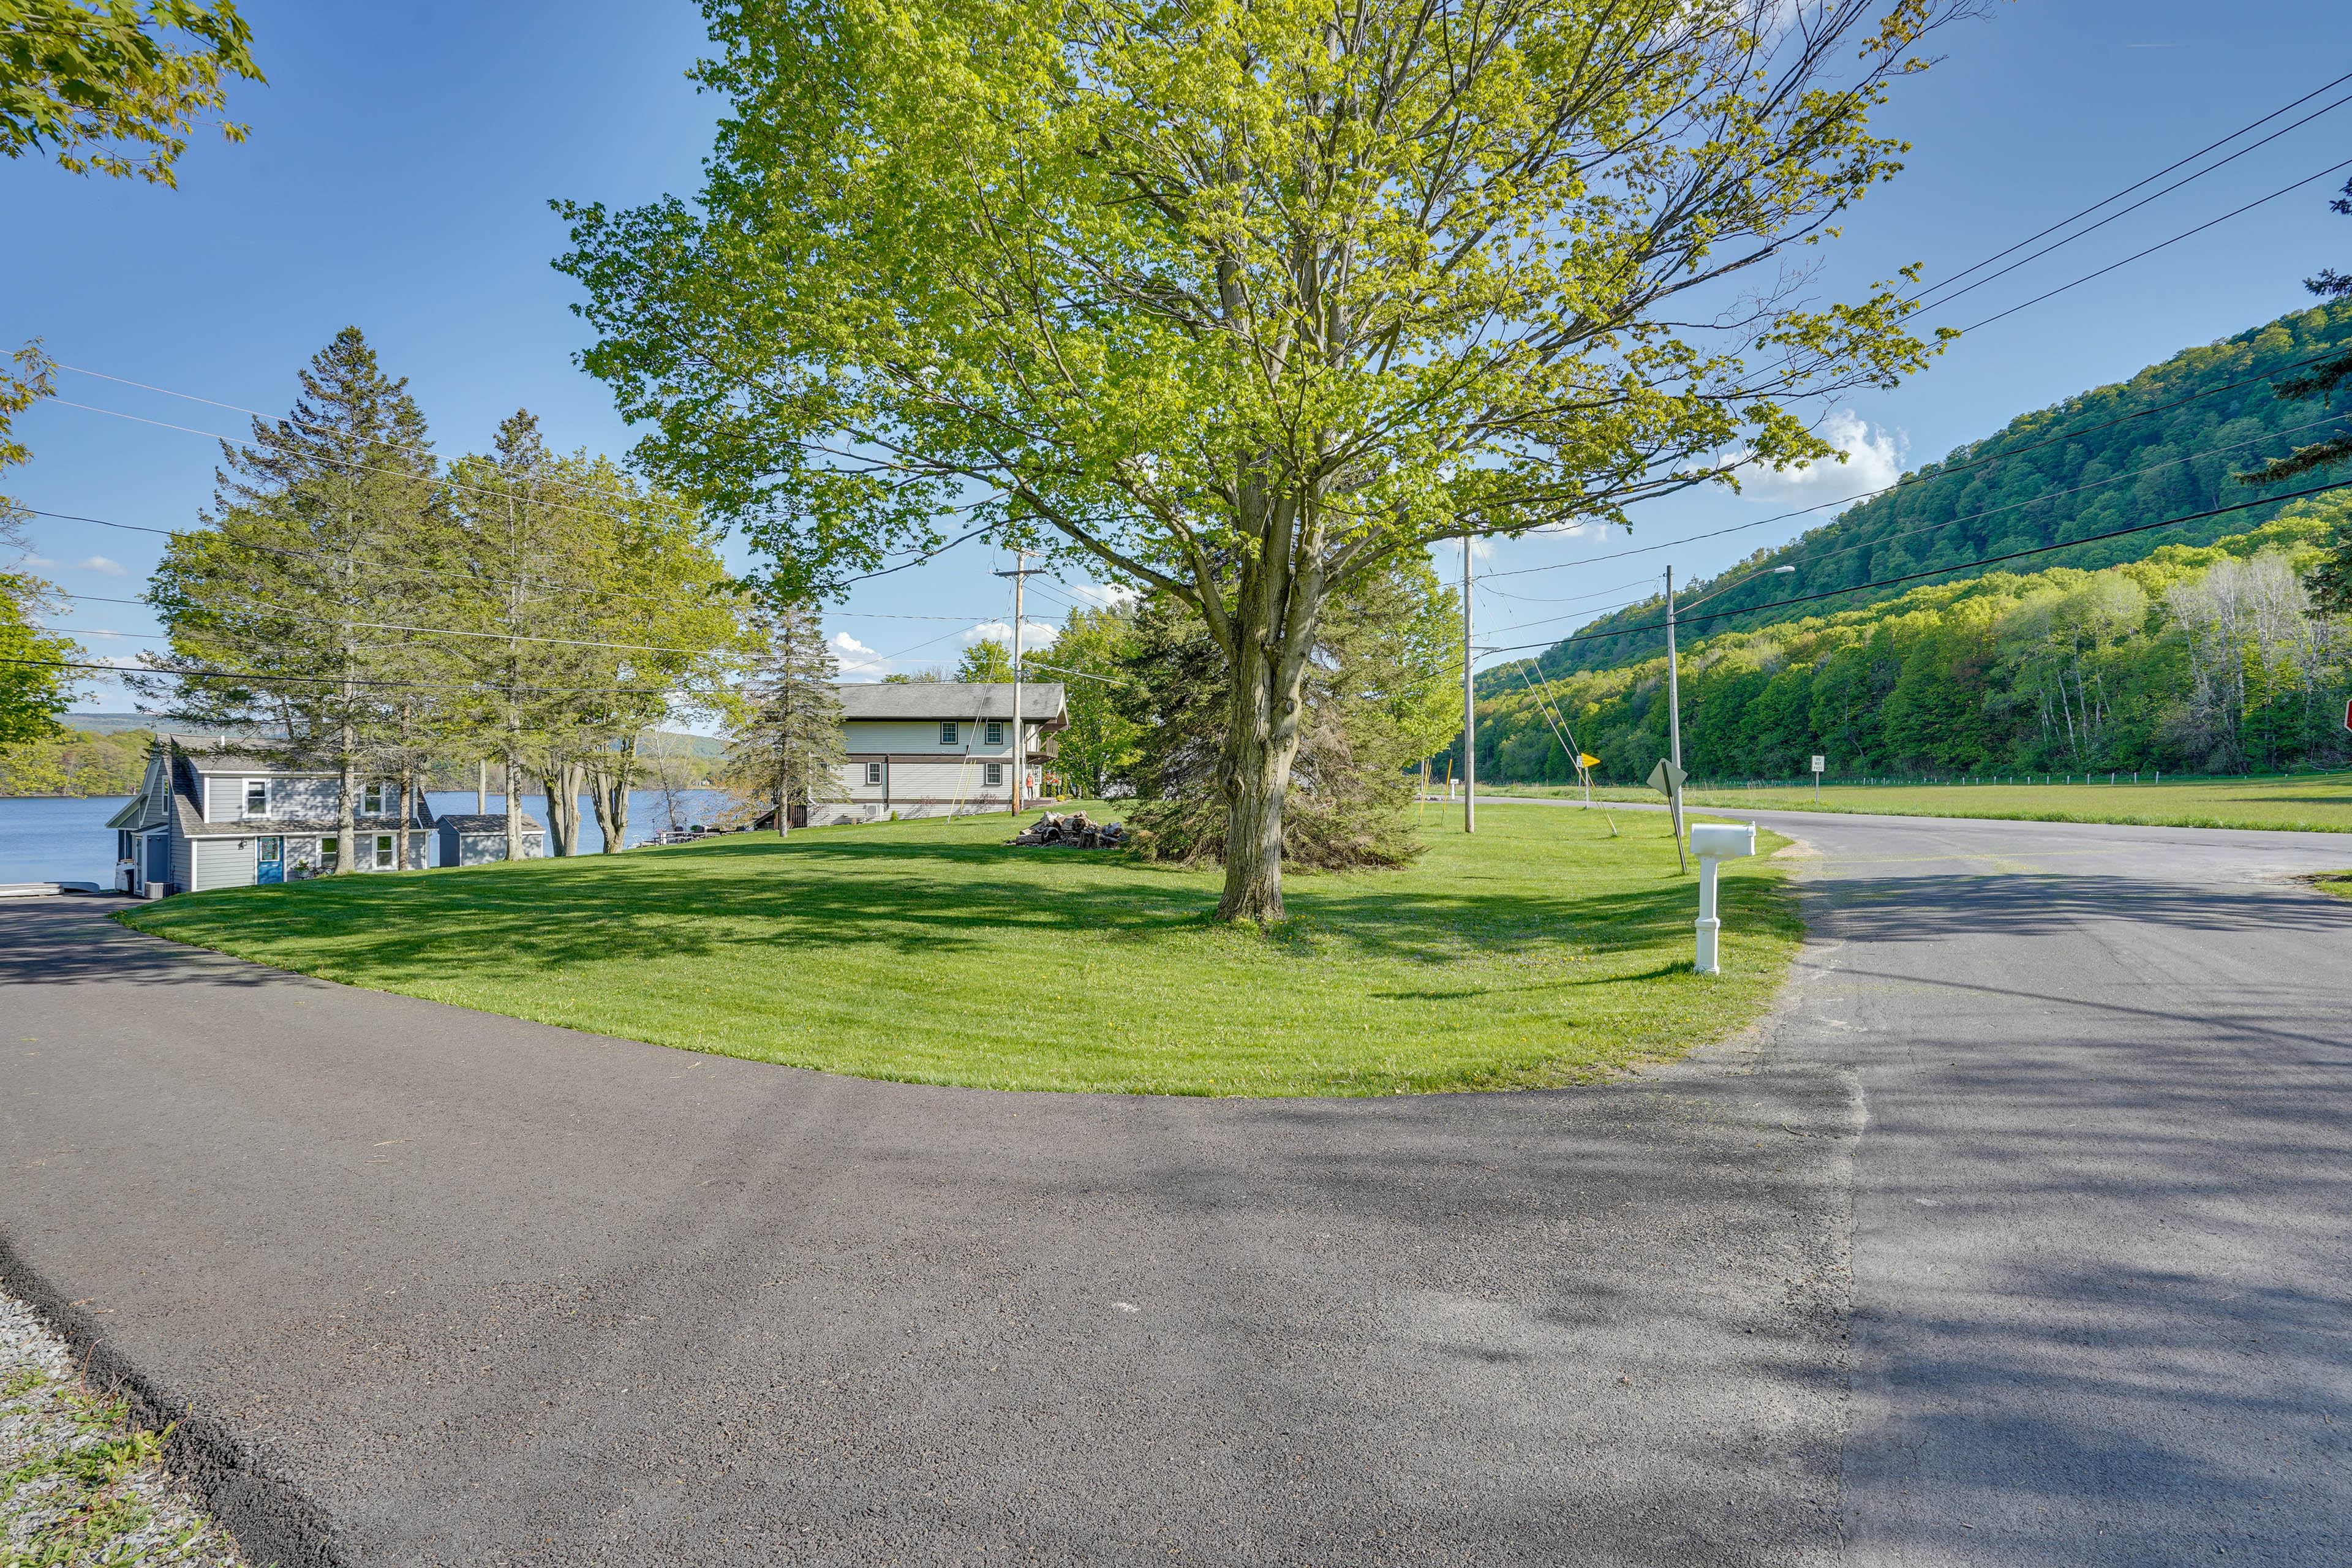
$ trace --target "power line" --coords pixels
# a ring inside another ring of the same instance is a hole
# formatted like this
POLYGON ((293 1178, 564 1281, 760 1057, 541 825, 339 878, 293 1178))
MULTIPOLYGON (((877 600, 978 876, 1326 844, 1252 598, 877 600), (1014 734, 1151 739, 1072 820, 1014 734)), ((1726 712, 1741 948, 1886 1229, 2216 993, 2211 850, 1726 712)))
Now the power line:
POLYGON ((163 677, 182 680, 215 679, 241 686, 291 684, 474 691, 505 694, 567 695, 668 694, 667 688, 634 686, 604 686, 587 688, 558 688, 498 683, 457 683, 413 681, 369 678, 312 677, 226 671, 210 668, 179 669, 152 665, 127 666, 76 661, 0 657, 0 663, 34 667, 100 670, 110 674, 163 677))
POLYGON ((1964 335, 2036 305, 2201 232, 2239 216, 2278 197, 2352 167, 2352 160, 2346 160, 2249 203, 2231 212, 2193 227, 2021 303, 1996 313, 1960 330, 1964 335))
MULTIPOLYGON (((1807 566, 1859 550, 1874 549, 1906 539, 1941 531, 1958 525, 2142 477, 2169 468, 2337 422, 2352 416, 2330 415, 2298 426, 2286 427, 2238 442, 2206 449, 2073 488, 1990 508, 1938 523, 1926 525, 1799 557, 1807 566)), ((1603 615, 1649 601, 1645 598, 1596 610, 1577 611, 1516 625, 1512 631, 1587 615, 1603 615)), ((1720 591, 1727 592, 1741 584, 1737 581, 1720 591)), ((1739 581, 1745 582, 1758 575, 1752 573, 1739 581)))
POLYGON ((2257 383, 2272 381, 2294 370, 2344 355, 2346 350, 2340 345, 2262 373, 2092 425, 2076 426, 2020 447, 2009 447, 1962 461, 1939 466, 1934 473, 1906 475, 1894 484, 1751 521, 1679 539, 1563 563, 1489 574, 1489 579, 1569 569, 1673 549, 1885 496, 1911 486, 1927 483, 2069 441, 2092 433, 2168 411, 2257 383))
MULTIPOLYGON (((234 538, 217 525, 208 531, 228 547, 256 552, 324 561, 380 573, 455 579, 474 585, 522 586, 582 593, 598 593, 606 597, 675 606, 679 601, 674 596, 632 594, 552 580, 493 577, 456 569, 425 567, 339 557, 331 552, 256 543, 234 538)), ((30 515, 158 535, 169 538, 195 537, 207 532, 204 530, 171 530, 23 507, 30 515)))
MULTIPOLYGON (((2352 487, 2352 479, 2344 479, 2285 494, 2213 509, 2149 523, 2138 524, 2059 542, 1869 582, 1744 608, 1714 612, 1703 616, 1675 617, 1678 626, 1766 611, 1907 582, 1969 572, 1997 563, 2283 502, 2352 487)), ((1664 620, 1577 635, 1539 643, 1481 649, 1487 654, 1517 652, 1530 648, 1549 648, 1570 643, 1662 628, 1667 624, 1664 620)))
MULTIPOLYGON (((2179 168, 2200 158, 2281 114, 2351 79, 2350 73, 2272 112, 2084 209, 1930 288, 1926 293, 1933 294, 2028 245, 2032 245, 2179 168)), ((2335 101, 2165 188, 2042 249, 1939 300, 1922 302, 1916 309, 1934 309, 2025 265, 2195 181, 2352 100, 2351 96, 2335 101)))

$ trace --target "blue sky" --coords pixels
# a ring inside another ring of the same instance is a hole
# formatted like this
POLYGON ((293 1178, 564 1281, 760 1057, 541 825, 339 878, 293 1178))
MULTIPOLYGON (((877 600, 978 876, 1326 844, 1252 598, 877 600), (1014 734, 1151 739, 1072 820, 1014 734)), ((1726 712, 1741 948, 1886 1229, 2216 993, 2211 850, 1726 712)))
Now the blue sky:
MULTIPOLYGON (((623 453, 634 437, 570 356, 586 342, 572 284, 547 265, 564 245, 549 197, 632 203, 696 189, 716 107, 682 78, 703 44, 698 12, 688 4, 306 6, 257 0, 246 6, 270 86, 239 91, 232 113, 254 127, 246 145, 194 145, 175 191, 71 177, 29 159, 0 167, 0 346, 40 335, 61 363, 226 404, 282 412, 298 366, 347 322, 363 327, 388 369, 409 377, 445 454, 482 448, 503 415, 528 405, 559 444, 623 453)), ((1915 143, 1905 175, 1856 210, 1820 280, 1830 293, 1920 260, 1933 278, 1968 266, 2352 69, 2352 15, 2314 3, 2061 5, 2026 0, 1943 34, 1937 68, 1904 84, 1879 124, 1915 143)), ((1854 449, 1853 463, 1804 479, 1679 498, 1644 511, 1634 539, 1543 536, 1494 543, 1481 569, 1549 568, 1480 591, 1480 643, 1520 644, 1564 634, 1593 610, 1642 596, 1660 565, 1702 575, 1832 514, 1768 522, 1726 538, 1610 562, 1600 557, 1853 493, 2049 403, 2307 303, 2297 280, 2323 266, 2352 264, 2352 223, 2325 209, 2337 174, 1969 337, 1921 377, 1822 411, 1854 449)), ((240 433, 241 414, 68 372, 58 395, 17 421, 37 459, 5 483, 31 507, 152 527, 185 527, 210 497, 214 447, 194 431, 240 433)), ((2352 107, 2344 108, 1931 318, 1962 326, 2352 156, 2352 107)), ((829 618, 858 675, 952 660, 975 626, 1007 616, 1002 563, 976 543, 862 589, 829 618)), ((34 531, 44 574, 84 598, 64 622, 96 654, 122 659, 160 639, 136 596, 162 542, 156 536, 39 518, 34 531)), ((1041 585, 1030 618, 1048 623, 1087 592, 1081 582, 1041 585)), ((92 690, 82 708, 126 707, 111 687, 92 690)))

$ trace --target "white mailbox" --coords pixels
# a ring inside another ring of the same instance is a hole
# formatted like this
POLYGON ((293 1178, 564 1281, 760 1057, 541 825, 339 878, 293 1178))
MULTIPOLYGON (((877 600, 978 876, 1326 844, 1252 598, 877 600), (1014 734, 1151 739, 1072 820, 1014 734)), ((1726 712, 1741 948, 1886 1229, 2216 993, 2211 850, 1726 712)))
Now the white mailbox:
POLYGON ((1751 824, 1694 824, 1690 829, 1690 847, 1700 858, 1700 906, 1696 925, 1696 973, 1705 974, 1719 973, 1718 943, 1720 921, 1717 916, 1717 862, 1720 858, 1754 856, 1756 827, 1751 824))
POLYGON ((1692 852, 1703 859, 1754 856, 1756 827, 1751 824, 1696 824, 1690 828, 1690 845, 1692 852))

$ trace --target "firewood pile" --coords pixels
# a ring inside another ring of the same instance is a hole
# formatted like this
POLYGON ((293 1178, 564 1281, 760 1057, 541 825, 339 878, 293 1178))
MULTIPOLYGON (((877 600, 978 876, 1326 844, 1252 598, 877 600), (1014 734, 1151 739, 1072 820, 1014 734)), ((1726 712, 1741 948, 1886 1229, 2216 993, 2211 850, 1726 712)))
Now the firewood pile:
POLYGON ((1054 846, 1090 849, 1123 847, 1128 840, 1121 822, 1095 823, 1082 812, 1061 814, 1048 812, 1008 843, 1024 847, 1054 846))

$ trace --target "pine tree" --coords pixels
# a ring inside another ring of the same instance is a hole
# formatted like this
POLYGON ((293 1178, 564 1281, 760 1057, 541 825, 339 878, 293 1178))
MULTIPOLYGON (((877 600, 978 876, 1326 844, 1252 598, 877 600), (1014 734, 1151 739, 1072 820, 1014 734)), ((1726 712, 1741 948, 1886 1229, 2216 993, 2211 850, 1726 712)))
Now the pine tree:
POLYGON ((792 807, 847 799, 841 773, 846 763, 840 699, 834 686, 838 664, 824 636, 815 605, 803 599, 754 616, 751 633, 754 669, 750 692, 751 717, 738 734, 729 757, 732 774, 774 805, 778 835, 788 832, 792 807))
POLYGON ((291 763, 331 768, 340 775, 339 870, 357 869, 355 806, 360 771, 401 740, 400 701, 419 700, 412 637, 399 629, 423 613, 434 595, 423 563, 440 503, 426 424, 404 381, 386 377, 359 328, 348 326, 299 373, 301 395, 286 419, 253 421, 250 445, 223 444, 214 513, 202 528, 173 535, 146 596, 170 632, 172 653, 148 658, 151 673, 130 682, 186 721, 277 731, 268 747, 291 763))

